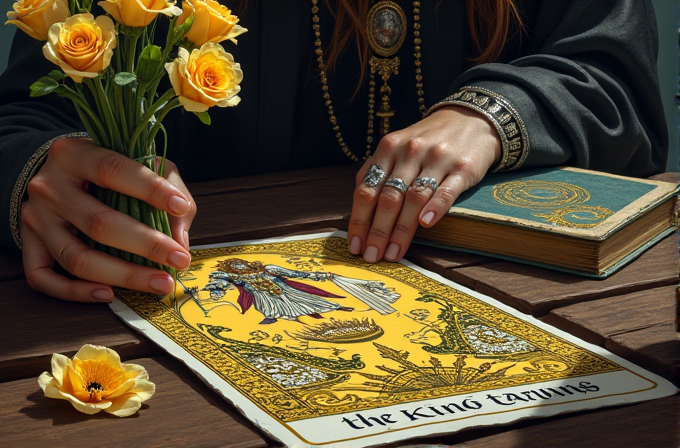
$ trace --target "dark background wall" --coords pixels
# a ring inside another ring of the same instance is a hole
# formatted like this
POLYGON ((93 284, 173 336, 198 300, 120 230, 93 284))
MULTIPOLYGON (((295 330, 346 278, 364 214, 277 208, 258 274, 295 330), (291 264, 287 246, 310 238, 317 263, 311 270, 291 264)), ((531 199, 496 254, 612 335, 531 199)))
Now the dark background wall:
MULTIPOLYGON (((658 62, 660 81, 669 130, 670 143, 669 148, 669 159, 667 167, 668 171, 679 171, 678 140, 678 132, 679 120, 678 109, 673 100, 679 89, 678 77, 679 71, 678 34, 680 27, 680 0, 652 0, 656 12, 658 24, 660 41, 659 64, 658 62)), ((16 27, 0 25, 0 73, 5 69, 11 41, 16 27)), ((13 0, 0 0, 0 11, 6 11, 11 10, 13 0)))

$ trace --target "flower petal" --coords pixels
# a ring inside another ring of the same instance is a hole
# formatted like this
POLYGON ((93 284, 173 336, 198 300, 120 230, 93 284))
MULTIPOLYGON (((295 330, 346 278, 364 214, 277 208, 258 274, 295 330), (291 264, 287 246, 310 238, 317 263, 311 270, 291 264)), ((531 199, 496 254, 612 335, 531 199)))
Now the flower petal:
POLYGON ((62 398, 67 400, 80 412, 91 415, 111 407, 112 402, 108 401, 103 401, 96 403, 85 403, 80 400, 72 395, 63 392, 59 392, 62 398))
POLYGON ((204 104, 190 99, 180 95, 179 100, 180 104, 188 111, 193 112, 203 112, 207 111, 209 107, 204 104))
POLYGON ((64 372, 69 364, 71 363, 70 359, 63 355, 54 353, 51 360, 52 375, 58 384, 62 384, 63 380, 64 372))
POLYGON ((127 394, 117 398, 111 405, 104 410, 109 413, 110 413, 119 417, 126 417, 132 415, 138 411, 141 406, 142 400, 135 394, 127 394))
POLYGON ((139 397, 142 402, 147 400, 153 396, 155 392, 156 388, 155 384, 149 381, 141 380, 136 380, 134 387, 130 389, 130 393, 134 393, 139 397))
POLYGON ((221 100, 215 104, 219 107, 232 107, 238 105, 242 99, 237 95, 231 98, 227 99, 221 100))
POLYGON ((38 381, 39 385, 44 392, 46 387, 53 379, 54 379, 50 373, 48 372, 44 372, 39 376, 38 381))
POLYGON ((93 360, 101 360, 116 366, 120 365, 120 357, 116 352, 108 348, 101 346, 97 346, 86 344, 76 353, 75 357, 84 360, 88 359, 93 360))
POLYGON ((45 396, 49 398, 60 399, 67 399, 60 391, 57 385, 53 383, 48 383, 45 388, 44 390, 45 396))
POLYGON ((127 380, 131 379, 138 380, 148 380, 149 378, 148 372, 146 370, 143 366, 135 364, 126 364, 128 363, 120 365, 119 369, 124 371, 124 379, 127 380))
POLYGON ((73 368, 72 364, 69 364, 66 369, 63 382, 60 388, 61 391, 68 394, 72 394, 76 396, 81 397, 84 399, 90 396, 86 389, 83 379, 79 373, 73 368))

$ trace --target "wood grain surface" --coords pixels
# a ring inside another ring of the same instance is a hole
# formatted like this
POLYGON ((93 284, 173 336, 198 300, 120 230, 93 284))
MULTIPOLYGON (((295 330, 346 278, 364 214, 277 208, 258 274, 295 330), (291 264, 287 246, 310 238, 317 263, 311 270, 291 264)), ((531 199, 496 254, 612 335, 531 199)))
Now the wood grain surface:
POLYGON ((2 294, 0 294, 0 308, 4 310, 0 316, 0 381, 6 381, 38 375, 48 367, 53 352, 71 356, 86 343, 106 346, 117 351, 123 359, 143 357, 162 352, 156 345, 135 333, 125 325, 112 313, 107 304, 76 303, 57 300, 32 290, 24 280, 2 282, 2 294))
POLYGON ((630 405, 575 413, 561 416, 530 420, 514 424, 508 427, 479 428, 461 432, 450 436, 415 441, 412 443, 437 443, 464 448, 571 448, 576 447, 591 448, 677 448, 680 444, 680 394, 671 397, 630 405))
POLYGON ((24 277, 21 253, 17 250, 0 249, 0 282, 12 280, 24 277))
POLYGON ((128 362, 141 365, 147 369, 151 381, 156 384, 156 392, 152 398, 143 404, 138 413, 131 417, 121 418, 103 412, 90 416, 76 411, 69 402, 45 397, 37 382, 38 377, 0 383, 0 399, 1 445, 7 447, 93 447, 166 447, 170 446, 252 448, 268 446, 263 435, 235 409, 215 393, 183 365, 169 356, 135 359, 128 362))
MULTIPOLYGON (((276 445, 208 387, 193 372, 123 324, 105 304, 83 304, 58 301, 31 290, 23 278, 20 253, 0 249, 0 280, 3 291, 0 303, 0 446, 191 446, 260 447, 276 445), (116 349, 124 360, 145 365, 158 388, 156 395, 134 417, 123 419, 103 414, 90 417, 73 410, 68 402, 44 398, 35 379, 48 368, 52 352, 71 356, 85 343, 104 345, 116 349)), ((680 344, 671 325, 674 314, 673 290, 678 281, 678 238, 676 234, 659 243, 620 272, 605 280, 594 280, 549 270, 415 244, 405 256, 408 260, 542 320, 611 351, 679 384, 680 378, 680 344)), ((189 185, 199 210, 191 231, 192 245, 281 236, 346 228, 351 206, 354 177, 358 164, 328 169, 291 172, 189 185)), ((479 428, 421 442, 473 447, 505 448, 518 447, 680 447, 680 395, 638 404, 524 421, 501 427, 479 428)), ((673 174, 658 176, 663 180, 674 180, 673 174)))
POLYGON ((680 344, 673 326, 673 321, 675 314, 675 286, 668 286, 564 307, 553 310, 543 321, 587 341, 606 348, 610 351, 670 380, 680 387, 680 344))
POLYGON ((447 277, 462 284, 469 283, 474 290, 492 297, 523 312, 538 317, 546 315, 552 309, 582 302, 668 285, 678 284, 678 269, 677 265, 678 239, 677 233, 664 239, 646 252, 636 260, 608 278, 603 280, 592 279, 531 266, 508 262, 499 262, 454 269, 447 277))

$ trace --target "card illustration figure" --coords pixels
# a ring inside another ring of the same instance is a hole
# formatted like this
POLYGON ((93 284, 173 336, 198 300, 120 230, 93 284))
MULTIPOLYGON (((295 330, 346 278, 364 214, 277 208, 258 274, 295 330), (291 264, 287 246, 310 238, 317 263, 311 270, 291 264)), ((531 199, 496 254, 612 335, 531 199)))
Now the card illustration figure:
POLYGON ((270 436, 289 446, 302 447, 320 446, 357 447, 388 443, 420 436, 454 432, 466 428, 512 422, 521 419, 651 399, 675 394, 676 388, 669 382, 609 353, 408 262, 368 264, 348 253, 344 232, 208 246, 194 249, 192 265, 180 274, 175 297, 158 300, 146 294, 120 290, 111 308, 123 319, 187 365, 270 436))

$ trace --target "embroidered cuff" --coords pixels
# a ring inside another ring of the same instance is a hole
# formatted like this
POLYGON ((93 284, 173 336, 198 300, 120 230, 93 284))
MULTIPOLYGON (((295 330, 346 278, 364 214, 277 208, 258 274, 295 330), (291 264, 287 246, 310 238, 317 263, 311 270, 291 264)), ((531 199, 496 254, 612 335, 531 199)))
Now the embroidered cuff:
POLYGON ((10 207, 9 216, 11 233, 15 243, 20 250, 22 247, 20 232, 21 223, 20 219, 21 213, 20 213, 27 186, 29 182, 42 165, 48 154, 51 145, 56 139, 71 137, 90 137, 87 133, 80 132, 62 135, 54 138, 45 143, 31 156, 22 170, 13 188, 10 199, 10 207))
POLYGON ((492 122, 498 131, 501 141, 502 152, 501 159, 497 166, 492 168, 491 172, 515 170, 523 164, 530 150, 528 134, 523 121, 517 112, 503 96, 483 88, 471 86, 461 87, 460 91, 433 105, 427 112, 426 117, 436 110, 442 107, 454 105, 468 107, 482 114, 492 122))

